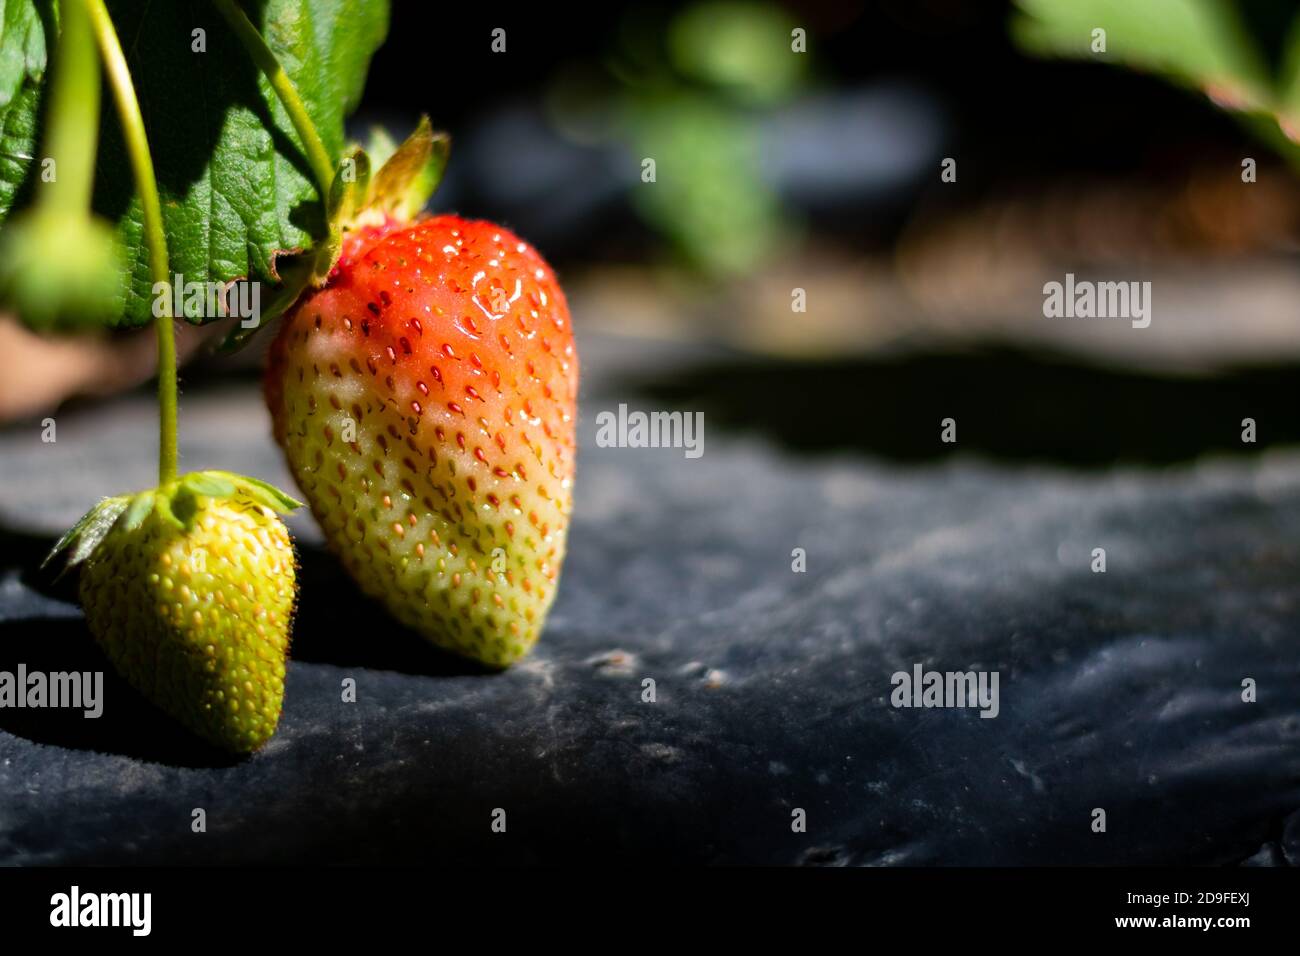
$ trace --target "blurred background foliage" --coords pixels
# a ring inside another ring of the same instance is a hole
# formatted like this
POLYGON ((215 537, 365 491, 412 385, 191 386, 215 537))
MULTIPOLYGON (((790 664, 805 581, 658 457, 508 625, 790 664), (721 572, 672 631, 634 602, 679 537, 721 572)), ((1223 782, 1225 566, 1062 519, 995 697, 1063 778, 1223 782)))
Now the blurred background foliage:
POLYGON ((1181 373, 1261 361, 1300 361, 1297 168, 1300 91, 1300 25, 1291 0, 789 0, 724 0, 587 7, 567 18, 552 8, 431 5, 395 0, 389 37, 375 59, 350 135, 363 140, 375 124, 401 135, 422 111, 453 136, 450 166, 432 208, 501 221, 535 243, 560 271, 579 329, 712 344, 748 354, 805 360, 1001 344, 1063 353, 1078 360, 1181 373), (1042 316, 1042 284, 1065 274, 1156 281, 1158 318, 1142 335, 1120 335, 1112 324, 1046 322, 1042 316), (1091 51, 1092 29, 1107 29, 1107 53, 1091 51), (793 289, 805 290, 807 312, 791 311, 793 289), (956 160, 956 182, 940 179, 944 158, 956 160), (492 52, 495 28, 506 30, 506 53, 492 52), (806 53, 791 50, 794 30, 805 31, 806 53), (1241 179, 1246 158, 1258 165, 1255 182, 1241 179), (655 182, 641 180, 646 158, 655 160, 655 182))
POLYGON ((1224 0, 1077 0, 1018 0, 1022 13, 1013 19, 1013 33, 1024 48, 1037 53, 1114 63, 1138 70, 1153 72, 1204 94, 1222 108, 1240 115, 1250 128, 1300 168, 1300 9, 1293 4, 1273 2, 1228 2, 1224 0), (1104 48, 1099 50, 1095 29, 1105 29, 1104 48))

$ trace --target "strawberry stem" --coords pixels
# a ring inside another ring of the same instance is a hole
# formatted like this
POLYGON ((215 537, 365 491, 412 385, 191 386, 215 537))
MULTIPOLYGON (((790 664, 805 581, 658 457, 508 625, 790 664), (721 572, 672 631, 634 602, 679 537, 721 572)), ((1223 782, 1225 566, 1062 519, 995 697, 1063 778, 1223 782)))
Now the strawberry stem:
POLYGON ((259 68, 263 72, 287 113, 302 142, 309 163, 317 180, 323 202, 327 202, 334 175, 334 165, 304 104, 293 82, 261 35, 241 8, 232 0, 213 0, 214 4, 230 25, 259 68))
MULTIPOLYGON (((170 288, 169 261, 157 183, 141 112, 125 57, 104 0, 75 0, 88 8, 108 79, 112 89, 141 204, 144 236, 147 249, 151 279, 170 288)), ((163 313, 155 321, 158 347, 158 396, 160 416, 159 447, 159 481, 165 484, 175 479, 177 472, 177 395, 176 362, 171 295, 158 296, 163 313)))
POLYGON ((70 3, 63 16, 51 92, 50 119, 45 141, 46 155, 54 159, 56 172, 51 189, 41 191, 39 201, 47 209, 65 215, 86 216, 90 207, 95 157, 95 140, 98 127, 100 84, 93 36, 87 10, 81 2, 70 3))

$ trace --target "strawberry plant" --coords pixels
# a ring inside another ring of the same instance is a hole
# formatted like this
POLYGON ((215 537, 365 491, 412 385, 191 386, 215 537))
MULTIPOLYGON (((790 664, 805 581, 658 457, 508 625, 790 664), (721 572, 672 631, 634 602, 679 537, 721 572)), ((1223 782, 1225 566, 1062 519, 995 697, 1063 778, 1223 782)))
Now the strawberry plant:
POLYGON ((77 570, 88 629, 127 680, 194 732, 231 751, 253 751, 268 740, 279 720, 296 587, 294 554, 281 515, 299 503, 261 480, 222 471, 177 473, 175 319, 201 324, 226 317, 212 297, 180 295, 179 287, 216 290, 219 305, 235 287, 256 283, 261 311, 231 329, 224 346, 233 350, 282 314, 265 387, 278 441, 331 546, 364 591, 384 602, 396 618, 442 647, 502 667, 526 652, 541 631, 563 558, 572 489, 577 364, 565 300, 548 266, 530 246, 500 227, 450 216, 420 217, 448 158, 447 140, 425 121, 398 147, 380 135, 366 149, 344 141, 343 121, 360 96, 368 64, 387 30, 387 4, 373 0, 269 0, 265 4, 147 5, 99 0, 9 0, 0 13, 0 301, 29 325, 52 332, 154 323, 158 342, 159 480, 155 488, 104 498, 60 541, 51 557, 77 570), (124 51, 118 35, 149 38, 124 51), (99 103, 101 70, 110 94, 99 103))
POLYGON ((1291 21, 1280 21, 1268 10, 1237 0, 1093 0, 1018 0, 1019 11, 1012 20, 1012 32, 1022 47, 1035 54, 1112 63, 1162 76, 1177 84, 1198 91, 1229 112, 1295 167, 1300 169, 1300 18, 1279 5, 1276 12, 1291 21), (1267 33, 1275 33, 1283 39, 1275 52, 1267 33), (1269 22, 1258 22, 1262 13, 1269 22))

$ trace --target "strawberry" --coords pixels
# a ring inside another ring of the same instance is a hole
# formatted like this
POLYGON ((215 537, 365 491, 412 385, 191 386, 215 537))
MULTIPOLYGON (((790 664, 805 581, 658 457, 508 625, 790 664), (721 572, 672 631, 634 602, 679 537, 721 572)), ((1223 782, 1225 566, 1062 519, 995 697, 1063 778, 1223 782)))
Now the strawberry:
POLYGON ((228 751, 247 752, 260 748, 274 732, 281 713, 290 624, 295 602, 295 561, 287 530, 275 512, 293 509, 298 503, 256 479, 212 471, 189 474, 157 488, 134 495, 106 499, 89 512, 56 547, 54 554, 68 553, 70 565, 82 564, 79 595, 90 632, 118 672, 135 688, 193 732, 228 751))
POLYGON ((578 368, 566 301, 550 268, 533 248, 503 227, 446 215, 413 222, 385 214, 343 235, 328 280, 289 311, 272 347, 264 387, 276 438, 332 549, 364 592, 382 601, 393 616, 437 645, 495 667, 504 667, 525 654, 536 641, 555 595, 572 503, 578 368))

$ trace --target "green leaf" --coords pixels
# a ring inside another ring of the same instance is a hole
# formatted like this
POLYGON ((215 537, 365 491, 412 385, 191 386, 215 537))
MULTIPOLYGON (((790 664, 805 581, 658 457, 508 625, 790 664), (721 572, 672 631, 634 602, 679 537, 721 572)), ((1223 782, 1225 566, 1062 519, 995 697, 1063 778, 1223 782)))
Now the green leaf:
POLYGON ((1279 83, 1280 115, 1280 124, 1283 130, 1294 143, 1300 143, 1300 12, 1293 22, 1286 39, 1279 83))
POLYGON ((1016 0, 1022 12, 1012 20, 1012 32, 1023 47, 1035 53, 1114 63, 1163 75, 1174 82, 1199 90, 1221 107, 1232 112, 1252 132, 1300 170, 1300 17, 1296 18, 1285 47, 1279 76, 1272 76, 1261 47, 1240 15, 1242 7, 1220 0, 1016 0), (1106 52, 1093 52, 1093 29, 1106 30, 1106 52))
MULTIPOLYGON (((44 73, 47 58, 46 29, 41 10, 33 0, 0 0, 0 60, 0 108, 9 105, 24 84, 31 80, 39 81, 44 73)), ((45 13, 49 15, 49 3, 44 3, 45 13)))
MULTIPOLYGON (((110 11, 125 50, 144 117, 159 184, 172 271, 188 283, 228 283, 244 277, 267 284, 261 301, 290 303, 275 295, 277 255, 310 249, 327 234, 325 211, 292 124, 271 88, 217 10, 206 0, 170 0, 166 3, 110 0, 110 11)), ((325 146, 336 159, 344 152, 344 117, 358 104, 370 58, 387 33, 387 0, 266 0, 243 5, 296 86, 325 146)), ((132 275, 120 324, 137 326, 152 321, 154 296, 148 271, 140 209, 111 99, 105 95, 101 118, 101 148, 94 206, 115 225, 132 275)), ((37 97, 18 96, 8 115, 0 115, 7 153, 30 156, 37 97)), ((8 30, 11 0, 2 0, 6 29, 0 41, 0 98, 20 50, 34 63, 37 47, 30 13, 18 21, 30 29, 23 44, 8 30)), ((6 157, 0 157, 0 215, 6 210, 6 182, 10 195, 21 190, 6 157)), ((19 158, 23 178, 39 174, 39 164, 19 158)), ((190 319, 198 324, 220 317, 207 315, 190 319)), ((274 317, 263 308, 263 323, 274 317)))
MULTIPOLYGON (((38 137, 37 121, 41 88, 46 66, 46 26, 36 3, 31 0, 0 0, 0 223, 14 205, 18 194, 32 168, 39 174, 39 165, 34 159, 38 137)), ((41 4, 49 16, 49 3, 41 4)))
POLYGON ((1156 72, 1213 96, 1219 103, 1243 110, 1266 108, 1272 100, 1272 82, 1263 59, 1231 4, 1216 0, 1018 0, 1024 14, 1013 21, 1013 32, 1025 48, 1038 53, 1123 64, 1138 69, 1156 72), (1093 30, 1105 30, 1105 52, 1093 52, 1093 30))

